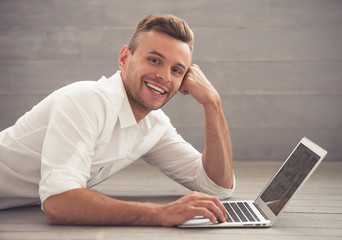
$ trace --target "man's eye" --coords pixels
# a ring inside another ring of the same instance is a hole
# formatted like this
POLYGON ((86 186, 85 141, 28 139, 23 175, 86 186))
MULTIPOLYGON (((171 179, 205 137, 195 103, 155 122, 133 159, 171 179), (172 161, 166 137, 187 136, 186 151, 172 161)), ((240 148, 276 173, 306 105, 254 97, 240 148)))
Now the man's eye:
POLYGON ((182 72, 177 68, 172 68, 172 71, 177 74, 182 74, 182 72))
POLYGON ((160 64, 159 60, 154 58, 149 58, 149 61, 155 64, 160 64))

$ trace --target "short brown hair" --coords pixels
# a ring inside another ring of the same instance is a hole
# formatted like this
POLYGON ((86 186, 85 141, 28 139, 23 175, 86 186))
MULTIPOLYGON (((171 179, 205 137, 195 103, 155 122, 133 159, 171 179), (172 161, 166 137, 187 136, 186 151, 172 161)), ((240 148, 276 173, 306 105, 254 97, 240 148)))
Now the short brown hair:
POLYGON ((193 51, 194 36, 192 31, 186 22, 182 19, 173 15, 167 14, 160 14, 156 15, 149 15, 144 18, 139 22, 134 31, 131 39, 128 46, 132 53, 133 54, 136 49, 138 45, 138 38, 142 33, 150 31, 155 31, 159 32, 164 33, 174 38, 184 42, 188 44, 191 52, 193 51))

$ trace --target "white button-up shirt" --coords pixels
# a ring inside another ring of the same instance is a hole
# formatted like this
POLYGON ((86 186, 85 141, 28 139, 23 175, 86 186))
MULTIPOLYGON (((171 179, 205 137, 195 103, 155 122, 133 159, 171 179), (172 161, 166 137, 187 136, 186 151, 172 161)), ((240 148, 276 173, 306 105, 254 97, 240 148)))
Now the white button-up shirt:
POLYGON ((125 91, 119 71, 110 78, 103 77, 97 81, 82 81, 71 84, 54 92, 19 119, 13 126, 6 129, 0 133, 0 209, 17 206, 41 203, 50 196, 77 188, 89 188, 103 181, 121 169, 141 158, 158 168, 171 178, 190 189, 203 192, 223 198, 230 197, 233 191, 221 187, 212 182, 203 169, 200 153, 196 150, 179 135, 171 124, 169 118, 160 110, 150 112, 144 119, 137 123, 134 116, 125 91))

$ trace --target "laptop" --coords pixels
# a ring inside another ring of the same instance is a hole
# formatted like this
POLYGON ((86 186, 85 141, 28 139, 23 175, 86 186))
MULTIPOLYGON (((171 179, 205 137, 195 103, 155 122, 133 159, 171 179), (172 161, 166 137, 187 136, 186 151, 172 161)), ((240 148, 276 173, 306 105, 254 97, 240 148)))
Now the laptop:
POLYGON ((327 154, 327 151, 322 148, 311 141, 307 137, 303 137, 286 160, 277 172, 272 178, 260 194, 255 201, 223 201, 228 217, 227 221, 223 223, 211 223, 208 218, 197 217, 177 226, 181 228, 202 228, 235 227, 269 227, 273 225, 290 201, 294 195, 315 170, 327 154))

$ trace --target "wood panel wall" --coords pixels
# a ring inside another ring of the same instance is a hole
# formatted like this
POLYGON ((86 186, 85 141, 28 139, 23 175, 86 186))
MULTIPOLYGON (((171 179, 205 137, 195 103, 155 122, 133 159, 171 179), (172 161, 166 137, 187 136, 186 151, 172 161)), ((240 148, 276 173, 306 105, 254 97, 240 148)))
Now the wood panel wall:
MULTIPOLYGON (((129 0, 0 0, 0 130, 11 126, 18 118, 55 89, 75 81, 84 80, 97 80, 103 75, 110 77, 117 69, 117 58, 121 47, 129 41, 131 33, 137 22, 144 16, 151 13, 172 13, 185 19, 193 29, 196 38, 193 62, 200 66, 221 95, 225 114, 230 128, 236 160, 283 160, 303 135, 307 136, 328 150, 327 160, 342 160, 342 106, 342 1, 336 0, 193 0, 189 1, 179 0, 153 1, 129 0)), ((202 107, 189 97, 178 94, 164 109, 180 133, 200 151, 203 146, 203 135, 204 118, 202 107)))

